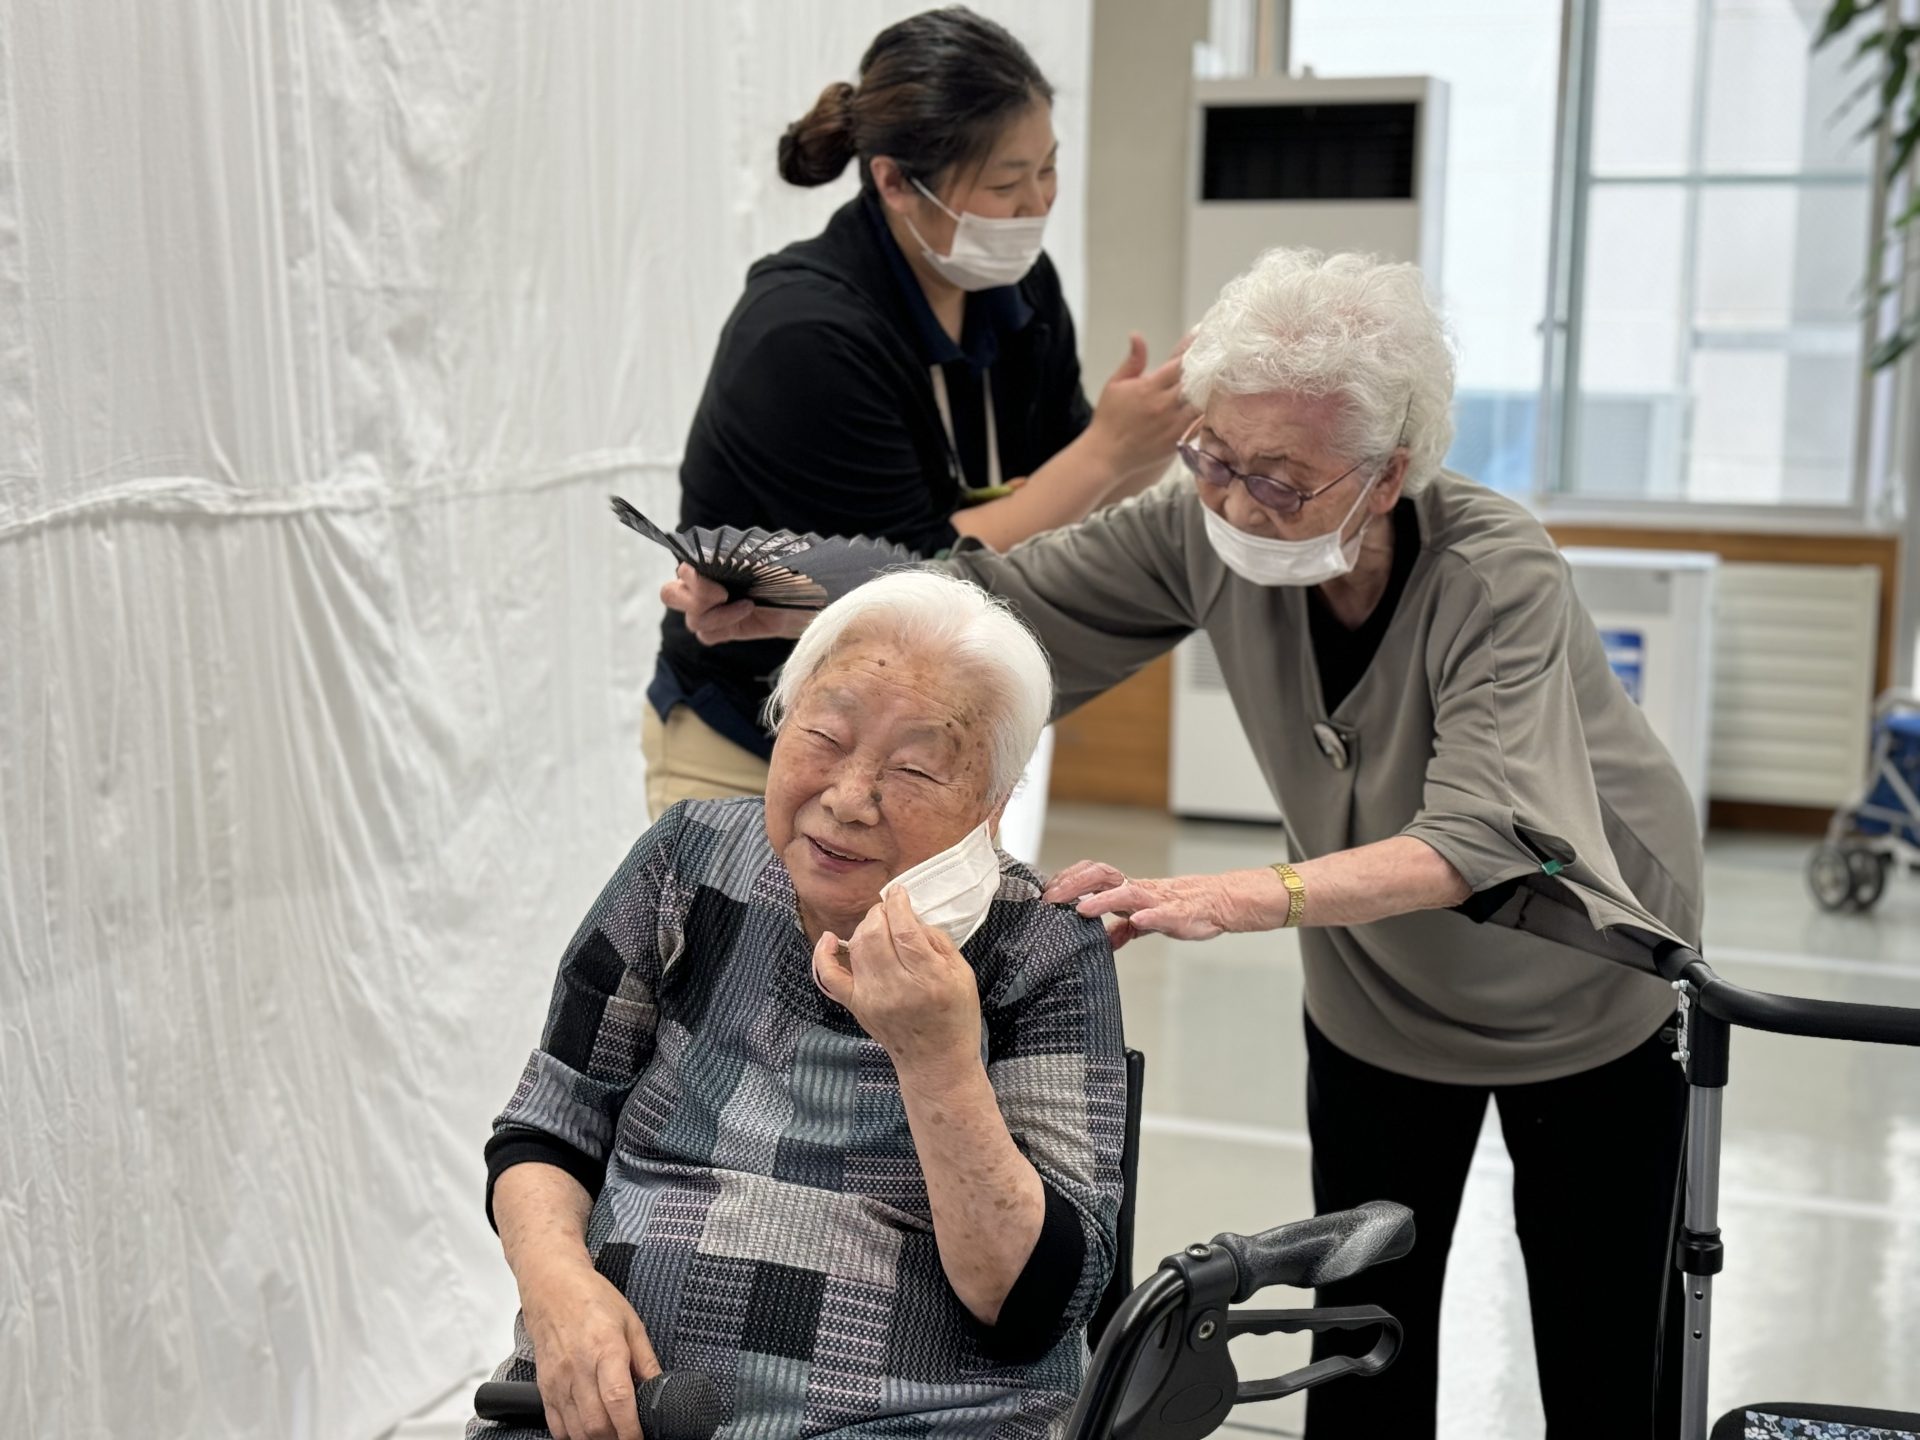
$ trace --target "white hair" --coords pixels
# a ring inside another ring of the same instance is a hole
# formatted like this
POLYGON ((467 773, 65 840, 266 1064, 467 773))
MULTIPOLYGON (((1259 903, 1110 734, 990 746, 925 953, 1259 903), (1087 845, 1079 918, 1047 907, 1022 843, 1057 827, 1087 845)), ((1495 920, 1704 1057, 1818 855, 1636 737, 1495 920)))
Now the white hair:
POLYGON ((776 679, 766 714, 777 730, 811 680, 841 647, 858 640, 883 638, 912 654, 936 659, 957 686, 987 703, 990 719, 987 735, 992 797, 996 804, 1009 796, 1032 755, 1052 708, 1053 684, 1049 663, 1037 639, 1004 603, 969 581, 931 569, 904 569, 878 576, 826 607, 806 629, 776 679))
POLYGON ((1335 442, 1340 453, 1353 460, 1384 459, 1402 442, 1410 452, 1404 488, 1416 494, 1439 472, 1453 436, 1452 401, 1456 366, 1449 335, 1416 267, 1356 254, 1276 247, 1223 289, 1196 329, 1183 361, 1183 391, 1188 402, 1203 410, 1216 389, 1231 394, 1283 393, 1340 397, 1344 413, 1335 442))

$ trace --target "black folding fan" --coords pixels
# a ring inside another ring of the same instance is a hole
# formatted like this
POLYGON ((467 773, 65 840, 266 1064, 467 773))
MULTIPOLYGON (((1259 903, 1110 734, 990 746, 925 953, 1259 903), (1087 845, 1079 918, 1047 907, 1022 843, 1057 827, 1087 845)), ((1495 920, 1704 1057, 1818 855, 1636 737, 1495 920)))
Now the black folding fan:
POLYGON ((903 546, 867 538, 831 537, 778 530, 696 527, 674 533, 660 528, 619 496, 611 496, 612 510, 624 524, 668 550, 675 558, 726 589, 730 601, 746 599, 766 608, 819 610, 887 568, 916 562, 917 557, 903 546))

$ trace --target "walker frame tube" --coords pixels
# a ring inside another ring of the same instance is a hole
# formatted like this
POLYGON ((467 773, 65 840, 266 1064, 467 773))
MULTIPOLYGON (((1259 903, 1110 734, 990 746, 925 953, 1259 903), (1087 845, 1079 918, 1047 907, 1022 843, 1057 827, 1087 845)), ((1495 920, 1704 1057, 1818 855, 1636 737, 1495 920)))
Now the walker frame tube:
POLYGON ((1725 1263, 1717 1216, 1722 1130, 1722 1102, 1728 1075, 1731 1030, 1734 1026, 1805 1037, 1920 1047, 1920 1009, 1807 999, 1746 989, 1719 978, 1694 949, 1672 944, 1655 953, 1656 970, 1679 991, 1679 1047, 1674 1057, 1685 1067, 1689 1089, 1686 1147, 1686 1194, 1682 1225, 1675 1246, 1675 1264, 1688 1286, 1685 1309, 1687 1329, 1683 1354, 1681 1440, 1708 1440, 1707 1394, 1711 1332, 1712 1277, 1725 1263))

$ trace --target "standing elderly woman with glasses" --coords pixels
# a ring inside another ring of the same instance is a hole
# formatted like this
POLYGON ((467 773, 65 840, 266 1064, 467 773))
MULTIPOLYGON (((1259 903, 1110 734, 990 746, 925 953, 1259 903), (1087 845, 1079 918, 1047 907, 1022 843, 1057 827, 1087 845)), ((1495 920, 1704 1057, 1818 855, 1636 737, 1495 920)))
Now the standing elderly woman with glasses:
MULTIPOLYGON (((1498 1104, 1515 1174, 1514 1200, 1549 1432, 1555 1436, 1654 1434, 1661 1342, 1680 1339, 1669 1247, 1684 1105, 1683 1077, 1671 1060, 1674 995, 1659 980, 1616 963, 1665 940, 1700 940, 1703 859, 1694 806, 1672 761, 1614 676, 1550 537, 1523 507, 1441 467, 1452 434, 1453 355, 1416 270, 1354 256, 1276 249, 1226 288, 1200 325, 1185 358, 1185 396, 1201 413, 1179 449, 1193 475, 1001 555, 963 545, 948 564, 1015 603, 1050 651, 1062 712, 1108 689, 1196 630, 1208 633, 1242 723, 1286 820, 1291 853, 1218 874, 1143 880, 1090 860, 1056 875, 1047 895, 1109 920, 1117 944, 1144 932, 1200 941, 1223 933, 1301 927, 1315 1201, 1323 1212, 1382 1197, 1414 1208, 1421 1237, 1411 1258, 1320 1294, 1321 1304, 1380 1303, 1405 1323, 1406 1349, 1383 1377, 1312 1392, 1310 1437, 1434 1434, 1441 1288, 1452 1230, 1489 1096, 1498 1104)), ((683 572, 663 594, 709 644, 773 632, 784 623, 683 572)))

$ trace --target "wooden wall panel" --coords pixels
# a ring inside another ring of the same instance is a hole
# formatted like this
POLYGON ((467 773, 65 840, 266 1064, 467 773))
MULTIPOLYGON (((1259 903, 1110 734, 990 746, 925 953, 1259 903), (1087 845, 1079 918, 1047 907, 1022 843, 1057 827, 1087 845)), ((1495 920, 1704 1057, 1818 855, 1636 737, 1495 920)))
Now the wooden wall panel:
POLYGON ((1068 716, 1058 723, 1049 794, 1056 801, 1125 804, 1164 810, 1168 807, 1172 656, 1160 658, 1122 684, 1068 716))

